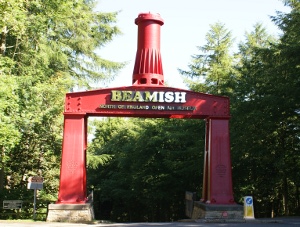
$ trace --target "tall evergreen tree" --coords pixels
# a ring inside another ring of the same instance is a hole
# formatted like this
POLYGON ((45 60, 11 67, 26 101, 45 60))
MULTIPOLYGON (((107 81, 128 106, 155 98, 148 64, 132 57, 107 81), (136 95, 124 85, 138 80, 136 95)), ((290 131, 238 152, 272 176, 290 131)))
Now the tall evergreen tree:
MULTIPOLYGON (((272 45, 276 44, 276 40, 269 35, 261 24, 255 24, 252 33, 246 33, 245 42, 239 45, 239 51, 238 56, 241 58, 236 67, 238 73, 235 80, 234 93, 231 100, 231 112, 232 116, 231 127, 231 137, 232 151, 235 185, 235 191, 241 197, 246 194, 253 195, 256 200, 265 201, 261 205, 269 205, 276 193, 272 190, 280 178, 278 175, 272 176, 274 172, 278 172, 276 165, 274 151, 272 147, 272 133, 276 128, 274 121, 274 112, 272 100, 273 93, 270 88, 274 86, 272 82, 272 69, 276 68, 276 64, 269 65, 268 53, 272 45), (263 183, 268 179, 272 186, 262 187, 263 183)), ((257 210, 263 210, 259 208, 257 203, 257 210)))
POLYGON ((189 71, 179 69, 179 71, 182 75, 186 77, 185 81, 189 88, 195 91, 214 94, 226 94, 231 91, 225 84, 229 83, 232 73, 233 75, 233 58, 230 52, 234 41, 232 37, 232 33, 226 29, 225 25, 219 22, 210 26, 210 29, 206 35, 206 44, 202 46, 198 47, 200 54, 196 54, 192 56, 192 62, 188 65, 189 71))
POLYGON ((298 154, 300 147, 300 103, 299 99, 300 91, 300 83, 299 70, 300 60, 299 56, 300 44, 299 40, 300 36, 300 32, 298 28, 300 24, 300 2, 296 0, 287 0, 283 2, 292 10, 288 13, 284 13, 278 12, 277 16, 273 17, 273 21, 276 23, 283 33, 280 39, 281 42, 276 46, 277 61, 278 65, 277 70, 278 76, 276 81, 277 87, 276 91, 278 99, 277 103, 281 103, 280 114, 281 118, 278 124, 278 136, 277 143, 282 150, 286 151, 282 153, 283 162, 281 168, 283 169, 284 177, 282 183, 282 194, 284 209, 284 213, 288 215, 291 211, 295 213, 295 208, 300 210, 299 191, 300 182, 299 169, 300 158, 298 154))
POLYGON ((1 86, 0 95, 0 130, 3 135, 0 140, 1 157, 0 162, 0 190, 6 189, 3 197, 15 199, 22 195, 13 195, 14 188, 22 188, 25 192, 28 175, 44 175, 46 187, 42 192, 45 196, 49 193, 56 196, 60 158, 63 109, 65 93, 69 91, 75 86, 90 87, 91 83, 99 81, 107 81, 113 77, 123 64, 103 59, 99 54, 99 49, 112 40, 114 36, 121 32, 115 25, 117 13, 94 12, 96 1, 87 1, 83 0, 73 1, 52 0, 48 1, 5 0, 0 2, 0 82, 1 86))

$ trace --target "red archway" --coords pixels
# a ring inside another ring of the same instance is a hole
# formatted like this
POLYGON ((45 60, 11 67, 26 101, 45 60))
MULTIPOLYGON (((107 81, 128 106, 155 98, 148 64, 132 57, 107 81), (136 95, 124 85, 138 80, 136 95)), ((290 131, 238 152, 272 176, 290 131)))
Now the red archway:
POLYGON ((138 26, 138 41, 135 65, 132 80, 132 86, 112 88, 70 93, 66 94, 64 114, 64 131, 59 192, 57 204, 65 205, 69 204, 78 205, 87 203, 86 180, 86 159, 87 137, 87 121, 89 116, 141 117, 146 118, 177 118, 206 119, 206 137, 202 196, 201 202, 205 204, 213 204, 228 205, 235 204, 233 196, 230 151, 229 128, 229 98, 163 86, 164 80, 160 52, 160 27, 164 23, 159 14, 141 13, 135 21, 138 26))
POLYGON ((82 92, 69 93, 66 95, 64 119, 64 132, 63 147, 60 180, 58 203, 67 204, 86 203, 86 166, 87 128, 87 120, 89 116, 141 117, 150 118, 175 118, 206 119, 206 127, 205 165, 204 172, 202 200, 207 203, 224 204, 230 204, 234 203, 232 188, 229 134, 229 99, 225 97, 216 96, 179 89, 167 87, 128 86, 130 87, 123 87, 104 89, 82 92))

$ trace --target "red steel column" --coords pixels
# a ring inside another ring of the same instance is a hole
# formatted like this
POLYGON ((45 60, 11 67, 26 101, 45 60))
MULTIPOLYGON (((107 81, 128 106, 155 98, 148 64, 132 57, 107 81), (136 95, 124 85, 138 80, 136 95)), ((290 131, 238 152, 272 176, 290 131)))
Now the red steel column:
POLYGON ((134 22, 138 25, 138 40, 136 56, 134 69, 133 74, 132 85, 137 86, 150 86, 148 85, 157 86, 164 86, 164 80, 162 64, 160 50, 160 28, 164 23, 162 19, 159 14, 145 13, 140 13, 134 22))
POLYGON ((208 132, 209 136, 208 141, 208 153, 207 164, 208 162, 207 171, 207 194, 206 203, 217 204, 235 204, 233 196, 232 181, 231 159, 230 154, 229 123, 229 119, 219 118, 208 118, 208 132))
POLYGON ((209 120, 206 120, 205 135, 205 142, 204 159, 203 176, 203 177, 202 196, 200 200, 202 202, 206 202, 208 198, 208 159, 209 141, 209 120))
POLYGON ((64 135, 63 140, 62 155, 60 175, 60 182, 58 199, 57 203, 62 204, 76 204, 85 203, 87 195, 86 188, 86 158, 87 136, 87 117, 83 114, 65 114, 64 119, 64 135))

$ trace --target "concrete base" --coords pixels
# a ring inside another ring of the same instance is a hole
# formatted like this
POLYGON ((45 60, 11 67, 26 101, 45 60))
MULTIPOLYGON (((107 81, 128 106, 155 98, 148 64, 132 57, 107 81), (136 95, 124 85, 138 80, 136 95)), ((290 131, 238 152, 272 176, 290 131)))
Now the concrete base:
POLYGON ((215 219, 222 220, 243 220, 243 206, 234 204, 232 205, 226 205, 206 204, 199 201, 194 201, 192 216, 191 218, 196 220, 197 219, 204 219, 217 220, 215 219))
POLYGON ((85 203, 87 204, 49 204, 48 209, 47 221, 50 222, 62 222, 81 223, 86 223, 90 222, 94 220, 94 215, 93 206, 89 203, 85 203))

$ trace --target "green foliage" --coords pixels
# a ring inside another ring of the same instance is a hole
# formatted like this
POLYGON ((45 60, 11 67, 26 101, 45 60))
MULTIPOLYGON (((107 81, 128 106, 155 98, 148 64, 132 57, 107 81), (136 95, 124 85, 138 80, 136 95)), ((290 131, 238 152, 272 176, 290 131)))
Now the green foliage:
POLYGON ((0 144, 4 147, 10 148, 14 147, 16 143, 18 143, 19 138, 20 134, 16 127, 16 123, 17 119, 14 113, 18 111, 18 97, 14 95, 15 88, 16 90, 17 85, 14 78, 3 76, 0 79, 0 135, 0 144))
POLYGON ((124 64, 102 59, 97 53, 99 49, 112 40, 114 36, 121 33, 115 24, 117 13, 103 13, 94 11, 95 1, 72 1, 52 0, 48 1, 0 0, 0 121, 0 188, 1 198, 20 199, 26 199, 28 190, 26 189, 28 176, 41 175, 45 178, 44 188, 39 195, 40 199, 55 200, 58 187, 63 121, 63 111, 65 93, 69 91, 75 86, 89 87, 91 83, 99 81, 109 81, 124 64))
POLYGON ((109 219, 117 221, 165 221, 176 220, 180 218, 184 218, 184 206, 183 201, 185 190, 191 190, 200 192, 200 174, 203 168, 202 166, 203 154, 201 151, 204 146, 204 125, 202 121, 196 120, 130 119, 109 118, 99 122, 97 128, 94 139, 91 145, 92 152, 101 155, 109 155, 113 158, 104 165, 100 166, 96 169, 88 168, 88 174, 89 184, 93 185, 95 192, 95 209, 101 219, 109 219))

